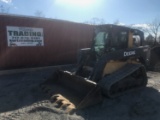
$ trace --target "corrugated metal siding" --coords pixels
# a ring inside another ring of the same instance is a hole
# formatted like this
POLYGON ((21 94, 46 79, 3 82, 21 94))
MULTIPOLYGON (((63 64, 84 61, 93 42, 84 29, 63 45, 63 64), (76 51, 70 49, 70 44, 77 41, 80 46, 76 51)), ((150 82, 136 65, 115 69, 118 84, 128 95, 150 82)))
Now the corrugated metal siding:
POLYGON ((75 23, 64 21, 56 20, 40 19, 34 18, 20 17, 12 16, 0 15, 0 69, 22 68, 27 67, 46 66, 50 65, 65 64, 75 63, 76 62, 77 52, 80 48, 90 47, 90 43, 92 39, 93 31, 93 26, 91 26, 83 24, 75 23), (17 26, 28 27, 43 28, 44 38, 44 46, 24 47, 8 47, 7 44, 7 39, 6 26, 17 26))

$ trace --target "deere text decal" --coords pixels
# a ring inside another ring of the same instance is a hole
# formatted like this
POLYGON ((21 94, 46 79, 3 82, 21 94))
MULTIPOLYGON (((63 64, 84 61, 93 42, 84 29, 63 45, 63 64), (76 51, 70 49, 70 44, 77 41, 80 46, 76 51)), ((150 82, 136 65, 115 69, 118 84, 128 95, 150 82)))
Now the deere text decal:
POLYGON ((24 27, 23 27, 7 26, 7 34, 8 46, 44 46, 43 30, 42 28, 38 28, 24 27))

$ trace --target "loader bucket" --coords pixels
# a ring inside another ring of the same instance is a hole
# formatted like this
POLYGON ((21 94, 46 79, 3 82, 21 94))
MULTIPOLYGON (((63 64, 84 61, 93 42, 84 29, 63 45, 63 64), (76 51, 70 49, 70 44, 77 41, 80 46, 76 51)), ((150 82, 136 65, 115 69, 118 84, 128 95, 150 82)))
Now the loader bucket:
POLYGON ((45 89, 49 89, 51 97, 51 101, 54 103, 57 103, 59 108, 63 108, 67 109, 68 112, 73 109, 81 109, 98 103, 102 101, 101 91, 99 87, 96 83, 79 76, 74 75, 69 72, 65 71, 56 71, 46 82, 42 84, 44 90, 45 89))

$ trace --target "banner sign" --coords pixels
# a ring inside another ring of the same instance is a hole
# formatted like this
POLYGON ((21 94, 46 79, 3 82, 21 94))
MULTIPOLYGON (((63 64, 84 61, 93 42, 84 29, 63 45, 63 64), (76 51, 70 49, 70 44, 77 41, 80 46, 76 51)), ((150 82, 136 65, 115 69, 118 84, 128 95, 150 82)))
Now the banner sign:
POLYGON ((44 46, 43 30, 43 28, 39 28, 23 27, 7 26, 7 34, 8 46, 12 47, 13 46, 44 46))

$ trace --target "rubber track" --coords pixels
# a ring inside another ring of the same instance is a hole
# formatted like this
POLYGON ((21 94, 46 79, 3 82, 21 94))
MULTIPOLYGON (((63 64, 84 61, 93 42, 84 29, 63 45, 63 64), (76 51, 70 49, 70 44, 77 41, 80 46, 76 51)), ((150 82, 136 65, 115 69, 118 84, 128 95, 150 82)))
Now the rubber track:
MULTIPOLYGON (((98 84, 102 87, 104 94, 111 98, 118 96, 124 93, 128 91, 130 91, 128 90, 123 92, 123 93, 119 93, 119 94, 113 96, 109 94, 110 89, 112 85, 119 81, 124 79, 126 77, 131 75, 132 73, 141 68, 143 68, 144 71, 141 71, 144 73, 141 75, 145 75, 143 76, 144 80, 145 80, 143 85, 141 85, 141 87, 144 86, 146 86, 147 82, 147 78, 145 70, 143 65, 139 64, 128 64, 123 67, 123 68, 112 74, 103 78, 103 79, 98 82, 98 84)), ((138 87, 136 85, 135 88, 132 87, 130 90, 133 90, 134 89, 138 87)))

